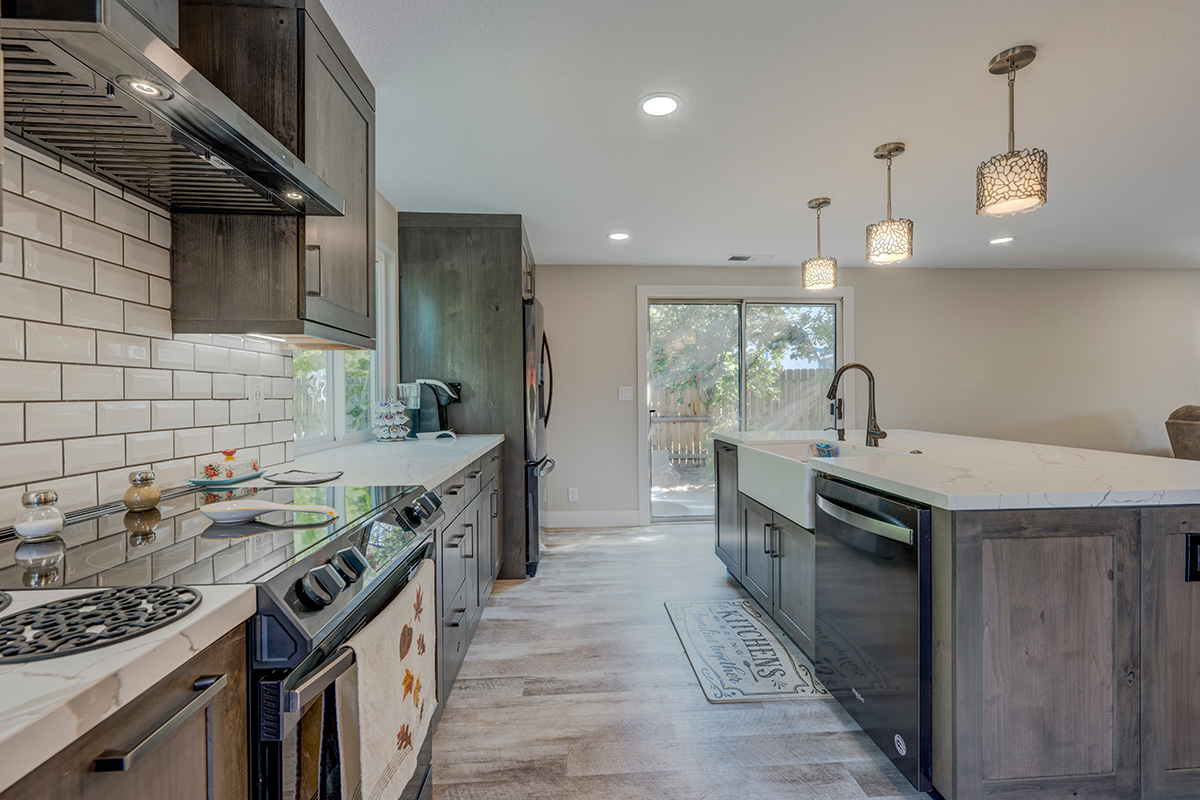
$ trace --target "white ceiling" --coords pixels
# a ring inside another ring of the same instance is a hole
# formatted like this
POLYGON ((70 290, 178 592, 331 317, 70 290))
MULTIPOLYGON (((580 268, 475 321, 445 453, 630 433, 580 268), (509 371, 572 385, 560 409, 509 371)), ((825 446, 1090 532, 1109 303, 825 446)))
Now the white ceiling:
POLYGON ((885 170, 871 155, 881 142, 904 141, 909 150, 894 162, 894 215, 915 220, 915 267, 1198 267, 1200 260, 1200 4, 1197 0, 1009 0, 1005 2, 825 0, 326 0, 330 12, 375 83, 378 94, 378 186, 401 210, 522 213, 537 258, 543 264, 718 265, 732 253, 776 254, 775 265, 792 266, 815 254, 814 214, 805 207, 809 198, 827 194, 834 203, 822 216, 824 250, 843 266, 864 266, 864 226, 885 216, 885 170), (1006 79, 988 74, 987 63, 998 51, 1024 42, 1039 47, 1037 61, 1017 76, 1016 146, 1045 148, 1049 155, 1048 204, 1032 214, 991 221, 974 215, 974 171, 979 162, 1006 149, 1006 79), (637 99, 657 90, 676 93, 685 103, 677 114, 655 120, 636 110, 637 99), (1020 237, 1009 247, 988 246, 987 239, 1006 234, 1020 237), (633 234, 624 244, 605 239, 613 229, 633 234))

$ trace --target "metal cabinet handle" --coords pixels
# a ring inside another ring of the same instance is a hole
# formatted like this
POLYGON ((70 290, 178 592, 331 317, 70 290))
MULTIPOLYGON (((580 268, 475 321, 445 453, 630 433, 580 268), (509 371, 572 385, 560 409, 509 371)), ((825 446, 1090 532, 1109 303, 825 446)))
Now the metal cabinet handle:
POLYGON ((771 536, 772 550, 771 554, 772 558, 781 558, 781 552, 779 544, 781 540, 781 527, 772 525, 771 530, 771 536))
POLYGON ((491 509, 491 517, 496 519, 499 515, 499 499, 500 495, 498 490, 493 490, 490 495, 491 509))
POLYGON ((448 627, 460 627, 460 626, 464 617, 467 609, 463 608, 457 610, 456 615, 456 619, 448 624, 448 627))
MULTIPOLYGON (((460 538, 464 538, 470 535, 473 531, 474 526, 473 523, 464 523, 464 532, 460 538)), ((467 559, 472 559, 476 556, 473 551, 468 553, 464 553, 463 557, 467 559)))
POLYGON ((354 650, 343 648, 319 670, 306 678, 294 688, 283 692, 283 708, 285 712, 297 712, 311 702, 339 677, 347 671, 356 662, 354 650))
POLYGON ((460 484, 449 487, 444 493, 451 496, 457 496, 462 489, 464 488, 464 484, 460 484))
POLYGON ((817 507, 833 518, 853 527, 879 536, 910 545, 913 545, 913 531, 909 528, 879 520, 850 510, 834 503, 821 496, 817 496, 817 507))
MULTIPOLYGON (((446 542, 446 547, 453 549, 457 549, 467 534, 466 532, 459 534, 446 542)), ((464 527, 468 527, 465 524, 464 527)))
POLYGON ((469 480, 474 480, 478 478, 482 474, 482 470, 476 470, 467 474, 466 477, 469 480))
POLYGON ((771 523, 764 523, 764 553, 770 555, 772 554, 771 543, 771 535, 770 533, 771 523))
POLYGON ((161 725, 147 735, 130 750, 123 752, 107 751, 94 760, 93 769, 97 772, 128 771, 167 739, 182 725, 198 712, 210 705, 227 684, 227 676, 223 674, 218 676, 207 676, 198 678, 193 684, 193 688, 196 693, 188 702, 161 725))

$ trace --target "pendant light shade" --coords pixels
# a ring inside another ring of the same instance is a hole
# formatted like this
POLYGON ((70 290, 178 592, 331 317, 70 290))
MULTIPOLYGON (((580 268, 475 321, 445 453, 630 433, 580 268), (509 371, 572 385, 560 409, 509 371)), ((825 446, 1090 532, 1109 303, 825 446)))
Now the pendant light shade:
POLYGON ((891 199, 891 160, 905 151, 905 144, 897 142, 892 142, 880 146, 874 150, 874 158, 887 160, 887 219, 867 226, 866 233, 866 258, 869 263, 877 265, 895 264, 911 259, 913 252, 913 222, 908 219, 893 219, 891 199))
POLYGON ((1048 156, 1043 149, 1015 150, 1014 104, 1015 76, 1017 71, 1031 63, 1036 55, 1036 48, 1030 45, 1022 45, 1005 51, 995 56, 989 64, 991 74, 1004 74, 1008 75, 1009 101, 1009 128, 1008 151, 983 162, 977 169, 977 195, 976 214, 984 216, 997 217, 1032 211, 1045 204, 1047 195, 1048 156))
POLYGON ((820 291, 834 289, 837 285, 837 262, 835 258, 821 256, 820 221, 821 210, 831 204, 830 198, 821 197, 812 199, 808 203, 808 207, 817 211, 817 257, 806 260, 802 265, 802 289, 809 291, 820 291))

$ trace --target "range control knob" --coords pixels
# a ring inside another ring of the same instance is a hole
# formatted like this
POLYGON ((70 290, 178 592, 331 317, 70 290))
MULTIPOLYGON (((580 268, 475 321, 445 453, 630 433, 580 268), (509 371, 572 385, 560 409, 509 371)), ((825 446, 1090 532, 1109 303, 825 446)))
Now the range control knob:
POLYGON ((312 569, 299 580, 295 586, 298 597, 302 605, 311 610, 318 610, 331 604, 345 586, 345 582, 335 569, 329 563, 312 569))
POLYGON ((418 504, 428 512, 427 516, 434 514, 442 505, 442 501, 435 491, 430 490, 421 496, 416 502, 418 504))
POLYGON ((367 559, 354 545, 337 552, 331 559, 330 563, 348 585, 359 580, 369 566, 367 559))

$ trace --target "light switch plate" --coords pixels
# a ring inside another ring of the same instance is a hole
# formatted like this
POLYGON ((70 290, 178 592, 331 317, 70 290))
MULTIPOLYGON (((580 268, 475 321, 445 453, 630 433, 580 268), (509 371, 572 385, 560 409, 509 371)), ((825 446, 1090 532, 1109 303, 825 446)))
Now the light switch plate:
POLYGON ((633 401, 633 386, 618 386, 618 401, 633 401))
POLYGON ((264 405, 266 390, 266 380, 262 378, 247 378, 247 397, 249 401, 249 413, 262 413, 264 409, 264 405))

